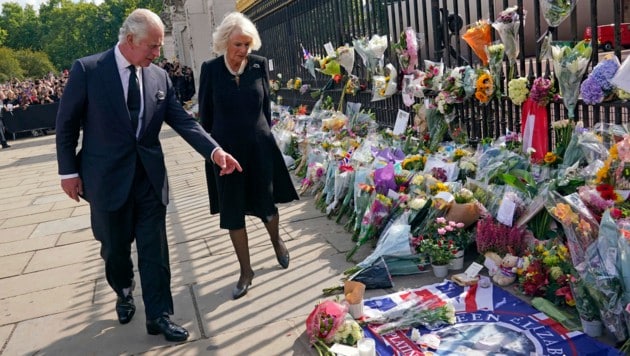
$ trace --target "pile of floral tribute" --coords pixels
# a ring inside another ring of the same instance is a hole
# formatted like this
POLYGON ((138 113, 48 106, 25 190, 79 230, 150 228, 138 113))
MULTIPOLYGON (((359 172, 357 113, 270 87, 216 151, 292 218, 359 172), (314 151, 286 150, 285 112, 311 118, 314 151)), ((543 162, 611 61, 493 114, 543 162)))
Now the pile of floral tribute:
MULTIPOLYGON (((595 104, 614 95, 622 98, 623 92, 610 81, 620 67, 618 61, 602 61, 583 84, 578 80, 586 70, 591 50, 583 41, 573 46, 557 44, 551 48, 557 79, 537 78, 530 84, 525 78, 508 78, 507 93, 514 104, 542 108, 551 101, 562 99, 569 110, 569 120, 552 121, 553 141, 546 143, 544 152, 539 152, 519 133, 512 132, 495 139, 487 138, 471 146, 464 131, 457 123, 456 106, 467 100, 477 100, 482 104, 501 93, 501 75, 489 65, 506 53, 511 66, 518 53, 513 44, 516 29, 525 19, 509 8, 494 25, 483 20, 470 27, 463 38, 481 39, 494 27, 506 43, 485 44, 484 51, 474 50, 487 66, 446 68, 442 63, 424 61, 424 70, 417 69, 418 60, 408 49, 417 50, 421 44, 414 32, 406 28, 395 47, 404 80, 402 90, 412 108, 412 120, 401 129, 380 128, 373 113, 363 110, 348 98, 357 87, 351 71, 349 51, 357 51, 373 80, 374 101, 396 93, 391 87, 397 70, 383 62, 383 37, 377 36, 356 40, 353 47, 343 46, 322 59, 305 54, 305 67, 318 71, 343 84, 343 93, 337 109, 324 88, 316 90, 320 100, 310 112, 275 105, 276 120, 272 130, 283 153, 295 160, 294 173, 302 179, 300 195, 314 195, 316 207, 350 231, 355 247, 345 256, 352 262, 357 250, 368 244, 374 252, 346 272, 346 277, 369 267, 382 257, 406 258, 424 269, 431 262, 447 263, 459 252, 474 249, 481 255, 517 256, 520 262, 513 268, 515 287, 525 295, 548 300, 553 306, 572 309, 572 315, 589 321, 601 320, 618 341, 627 340, 630 328, 630 313, 626 311, 630 298, 630 182, 630 134, 622 127, 608 124, 586 129, 572 120, 577 94, 595 104), (559 81, 560 93, 555 92, 554 79, 559 81)), ((391 275, 410 273, 397 267, 390 265, 391 275)))

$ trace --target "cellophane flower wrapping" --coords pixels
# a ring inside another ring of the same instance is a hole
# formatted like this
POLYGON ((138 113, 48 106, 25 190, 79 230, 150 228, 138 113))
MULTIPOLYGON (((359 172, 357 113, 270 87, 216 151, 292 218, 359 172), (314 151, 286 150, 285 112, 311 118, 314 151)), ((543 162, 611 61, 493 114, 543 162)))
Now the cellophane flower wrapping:
POLYGON ((315 70, 315 68, 319 66, 318 59, 311 54, 308 50, 303 47, 302 48, 304 63, 303 61, 302 65, 309 73, 314 79, 316 79, 315 70))
POLYGON ((318 198, 316 202, 316 206, 323 212, 328 204, 332 203, 334 196, 334 187, 336 167, 337 163, 335 160, 327 159, 326 172, 323 188, 320 192, 318 198))
POLYGON ((468 28, 462 37, 481 61, 483 66, 488 65, 488 58, 484 48, 491 44, 491 26, 488 20, 479 20, 468 28))
POLYGON ((412 327, 420 326, 424 326, 428 328, 435 328, 444 325, 455 324, 456 320, 455 315, 455 310, 452 304, 443 300, 438 297, 427 297, 410 294, 405 301, 390 309, 366 316, 365 321, 369 324, 374 324, 374 330, 380 334, 385 334, 412 327))
POLYGON ((522 22, 517 10, 517 6, 513 6, 508 8, 501 12, 495 21, 492 26, 498 33, 505 48, 505 53, 508 59, 510 67, 509 73, 507 77, 509 81, 513 78, 514 70, 519 53, 519 30, 521 23, 525 24, 525 12, 523 12, 523 17, 522 22))
POLYGON ((545 0, 539 2, 541 12, 543 16, 547 22, 549 26, 556 27, 560 25, 571 13, 577 4, 577 0, 545 0))
POLYGON ((390 97, 397 92, 397 73, 395 69, 391 63, 388 63, 385 67, 384 71, 384 75, 375 75, 372 77, 373 85, 373 94, 372 101, 377 101, 385 99, 390 97))
POLYGON ((628 338, 628 330, 625 320, 625 307, 628 302, 624 295, 622 273, 621 256, 619 246, 620 232, 614 220, 610 215, 610 209, 603 214, 599 227, 598 238, 586 248, 585 263, 574 266, 590 289, 591 295, 596 304, 599 308, 602 321, 608 330, 619 342, 628 338))
POLYGON ((553 44, 551 47, 554 71, 556 76, 564 104, 568 111, 568 115, 569 119, 575 119, 575 109, 578 99, 582 79, 588 67, 592 51, 592 47, 584 41, 580 41, 574 47, 565 42, 553 44))
POLYGON ((361 58, 370 75, 373 75, 381 72, 383 66, 382 62, 384 53, 388 46, 387 37, 375 34, 369 39, 365 37, 359 39, 353 40, 353 46, 355 50, 361 58))
POLYGON ((310 341, 311 345, 313 345, 319 340, 327 344, 331 344, 333 342, 335 334, 344 322, 348 309, 347 305, 346 305, 329 300, 325 300, 317 305, 310 313, 306 320, 306 331, 310 341))
POLYGON ((410 211, 406 211, 393 221, 383 232, 378 241, 376 246, 370 255, 365 258, 364 260, 357 264, 358 267, 363 268, 368 267, 378 260, 379 257, 386 256, 409 256, 415 254, 409 243, 411 235, 409 222, 408 222, 410 211))
POLYGON ((379 193, 375 193, 361 220, 361 224, 359 234, 355 246, 346 255, 346 259, 349 261, 359 248, 360 247, 370 240, 378 238, 377 234, 378 230, 382 227, 390 213, 393 201, 387 196, 379 193))
POLYGON ((419 47, 418 35, 412 27, 407 27, 401 34, 398 43, 392 45, 392 46, 396 53, 401 70, 405 74, 410 74, 418 67, 418 53, 419 47))
POLYGON ((334 196, 333 200, 326 208, 326 213, 329 214, 339 206, 339 205, 344 199, 349 190, 350 186, 353 184, 354 178, 354 170, 352 166, 346 164, 342 164, 336 167, 334 186, 334 196))
POLYGON ((492 76, 495 86, 495 93, 500 96, 502 94, 502 90, 503 64, 503 59, 505 52, 505 45, 498 41, 486 47, 486 51, 488 58, 488 67, 492 76))
POLYGON ((424 91, 429 92, 437 92, 441 90, 442 80, 444 73, 444 63, 425 60, 424 63, 425 71, 421 75, 421 85, 424 91))
POLYGON ((348 316, 348 305, 329 300, 325 300, 317 305, 311 312, 306 320, 306 332, 309 338, 310 345, 316 349, 319 355, 334 355, 330 350, 329 346, 334 343, 338 343, 350 346, 355 346, 358 340, 363 338, 363 333, 357 322, 348 316))
POLYGON ((455 104, 463 103, 467 96, 465 89, 465 77, 467 72, 468 66, 461 66, 447 70, 443 77, 441 88, 434 100, 434 104, 440 113, 447 115, 453 112, 455 104))
POLYGON ((300 195, 303 195, 309 192, 318 192, 324 184, 326 177, 326 172, 327 164, 326 153, 320 149, 309 146, 309 149, 307 153, 307 164, 306 175, 302 182, 300 190, 300 195))
POLYGON ((429 135, 430 139, 429 148, 430 151, 436 151, 439 145, 443 140, 446 133, 448 129, 448 125, 446 120, 443 114, 437 109, 426 109, 426 119, 428 127, 429 135))
POLYGON ((480 103, 485 105, 490 102, 495 93, 495 82, 493 74, 488 70, 483 68, 478 70, 478 73, 476 81, 476 86, 475 97, 480 103))
POLYGON ((356 241, 360 232, 361 222, 366 210, 368 207, 373 195, 376 194, 374 190, 373 182, 369 177, 370 169, 364 167, 360 167, 355 171, 354 188, 354 210, 351 218, 346 228, 353 233, 352 241, 356 241))
POLYGON ((351 74, 354 66, 355 58, 355 52, 353 47, 346 45, 337 48, 336 50, 337 60, 341 66, 345 69, 348 74, 351 74))
POLYGON ((567 150, 573 134, 574 128, 574 122, 567 119, 552 122, 552 127, 554 132, 555 144, 554 153, 562 158, 567 150))

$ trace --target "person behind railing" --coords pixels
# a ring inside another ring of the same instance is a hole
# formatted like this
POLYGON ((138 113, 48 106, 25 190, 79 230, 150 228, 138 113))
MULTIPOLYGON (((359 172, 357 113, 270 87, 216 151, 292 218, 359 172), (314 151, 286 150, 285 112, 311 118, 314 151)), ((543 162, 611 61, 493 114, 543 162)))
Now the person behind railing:
POLYGON ((11 147, 7 142, 5 136, 5 132, 4 134, 5 129, 3 120, 4 110, 5 112, 4 105, 4 100, 6 99, 6 95, 4 94, 4 90, 0 90, 0 142, 1 144, 3 149, 11 147))

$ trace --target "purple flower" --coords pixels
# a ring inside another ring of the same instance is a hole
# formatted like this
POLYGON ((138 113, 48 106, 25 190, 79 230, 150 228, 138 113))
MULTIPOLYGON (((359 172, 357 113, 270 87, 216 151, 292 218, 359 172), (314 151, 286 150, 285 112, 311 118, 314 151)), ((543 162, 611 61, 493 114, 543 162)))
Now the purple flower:
POLYGON ((547 105, 550 99, 551 80, 543 77, 539 77, 534 80, 532 85, 532 89, 530 91, 530 98, 539 105, 543 106, 547 105))
POLYGON ((374 170, 374 182, 375 188, 378 193, 386 195, 390 189, 391 190, 396 191, 397 186, 395 182, 395 176, 394 167, 392 163, 388 163, 385 167, 374 170))
POLYGON ((598 63, 593 69, 591 75, 596 82, 600 84, 600 85, 604 91, 608 91, 613 89, 613 86, 610 81, 617 71, 619 67, 619 65, 617 61, 613 59, 608 59, 598 63))
POLYGON ((580 93, 584 102, 589 105, 597 104, 602 102, 604 98, 604 93, 600 85, 595 78, 589 77, 582 83, 580 89, 580 93))

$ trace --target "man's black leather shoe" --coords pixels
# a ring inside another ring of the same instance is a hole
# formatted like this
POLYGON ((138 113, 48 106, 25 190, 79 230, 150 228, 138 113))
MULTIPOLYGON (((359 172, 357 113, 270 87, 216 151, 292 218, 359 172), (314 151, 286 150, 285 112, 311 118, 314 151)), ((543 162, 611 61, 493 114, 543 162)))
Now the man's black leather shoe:
POLYGON ((163 334, 167 341, 184 341, 188 339, 189 334, 187 330, 171 321, 168 316, 163 316, 146 322, 146 326, 148 334, 153 335, 163 334))
POLYGON ((134 316, 136 308, 134 302, 132 295, 130 294, 124 297, 118 296, 116 304, 116 312, 118 317, 118 321, 122 324, 126 324, 130 322, 134 316))

